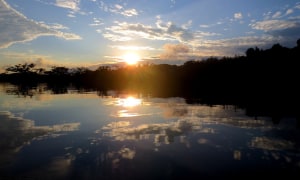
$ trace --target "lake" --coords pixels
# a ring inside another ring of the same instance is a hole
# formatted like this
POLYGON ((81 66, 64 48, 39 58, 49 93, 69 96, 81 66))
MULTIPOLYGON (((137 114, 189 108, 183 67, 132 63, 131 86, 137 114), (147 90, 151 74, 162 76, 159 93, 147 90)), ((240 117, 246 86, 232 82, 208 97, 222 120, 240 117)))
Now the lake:
POLYGON ((111 91, 102 92, 96 91, 68 88, 58 90, 48 89, 46 85, 41 85, 33 89, 23 88, 8 84, 0 84, 0 179, 192 179, 237 178, 262 178, 279 177, 283 178, 300 177, 300 127, 299 119, 293 116, 281 117, 279 121, 267 116, 247 116, 245 110, 232 105, 223 105, 213 104, 207 105, 189 101, 182 97, 153 97, 149 95, 111 91))

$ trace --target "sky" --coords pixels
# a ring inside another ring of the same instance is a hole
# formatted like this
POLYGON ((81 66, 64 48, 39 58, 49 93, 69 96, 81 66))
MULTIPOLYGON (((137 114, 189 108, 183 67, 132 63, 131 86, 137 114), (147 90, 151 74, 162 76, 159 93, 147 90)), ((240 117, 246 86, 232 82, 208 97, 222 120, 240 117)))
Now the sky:
POLYGON ((140 61, 156 63, 181 64, 188 60, 200 60, 209 57, 217 57, 243 55, 248 48, 253 47, 264 49, 270 48, 274 44, 278 43, 286 47, 296 47, 296 42, 300 37, 300 1, 291 0, 179 0, 0 0, 0 69, 8 66, 27 62, 34 63, 38 66, 45 67, 61 66, 90 67, 101 65, 118 63, 123 61, 126 54, 130 53, 140 57, 140 61))

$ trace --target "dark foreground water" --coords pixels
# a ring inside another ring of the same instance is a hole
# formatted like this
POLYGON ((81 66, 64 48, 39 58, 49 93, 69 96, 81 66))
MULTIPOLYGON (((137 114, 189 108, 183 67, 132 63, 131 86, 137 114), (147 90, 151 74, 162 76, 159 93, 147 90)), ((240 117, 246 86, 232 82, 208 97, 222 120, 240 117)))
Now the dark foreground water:
POLYGON ((105 96, 97 92, 79 92, 65 89, 62 94, 55 94, 42 86, 36 89, 23 92, 18 91, 15 86, 0 84, 0 179, 205 179, 238 178, 270 178, 274 177, 287 178, 300 178, 300 135, 299 120, 294 117, 285 117, 275 121, 268 117, 246 117, 244 110, 229 106, 219 105, 209 106, 198 104, 187 104, 185 99, 180 97, 164 98, 147 97, 137 94, 117 94, 113 91, 109 91, 105 96))

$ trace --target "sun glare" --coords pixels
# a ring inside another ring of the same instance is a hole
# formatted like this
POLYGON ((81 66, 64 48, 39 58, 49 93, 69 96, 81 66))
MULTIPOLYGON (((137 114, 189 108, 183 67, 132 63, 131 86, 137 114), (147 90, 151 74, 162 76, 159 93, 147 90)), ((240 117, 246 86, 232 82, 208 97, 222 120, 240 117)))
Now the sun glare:
POLYGON ((141 105, 142 101, 141 99, 135 98, 131 96, 128 97, 124 99, 120 99, 118 103, 118 105, 119 105, 126 107, 132 107, 136 106, 141 105))
POLYGON ((140 60, 140 56, 137 54, 133 53, 130 53, 126 54, 122 57, 123 61, 127 63, 129 65, 133 65, 137 64, 140 60))

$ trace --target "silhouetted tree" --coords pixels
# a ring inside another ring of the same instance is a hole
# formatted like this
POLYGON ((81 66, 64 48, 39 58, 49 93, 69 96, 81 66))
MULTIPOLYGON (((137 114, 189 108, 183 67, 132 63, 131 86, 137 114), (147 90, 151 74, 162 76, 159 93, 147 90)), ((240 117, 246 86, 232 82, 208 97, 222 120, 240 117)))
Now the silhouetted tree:
POLYGON ((11 66, 7 68, 6 69, 7 72, 20 73, 24 73, 22 74, 27 73, 32 72, 32 71, 35 66, 35 64, 31 63, 23 63, 25 64, 20 64, 12 66, 11 66))
POLYGON ((35 68, 35 72, 38 74, 43 74, 47 71, 43 68, 37 68, 36 70, 35 68))
POLYGON ((47 72, 49 75, 62 76, 68 75, 69 73, 69 69, 65 67, 58 67, 54 66, 56 67, 52 67, 51 71, 47 72))
POLYGON ((245 53, 247 57, 254 57, 259 55, 260 51, 261 50, 257 47, 254 48, 256 49, 252 48, 247 49, 245 53))

